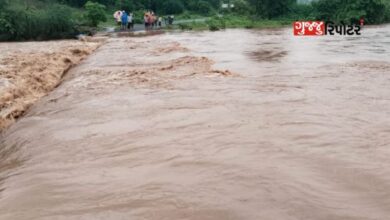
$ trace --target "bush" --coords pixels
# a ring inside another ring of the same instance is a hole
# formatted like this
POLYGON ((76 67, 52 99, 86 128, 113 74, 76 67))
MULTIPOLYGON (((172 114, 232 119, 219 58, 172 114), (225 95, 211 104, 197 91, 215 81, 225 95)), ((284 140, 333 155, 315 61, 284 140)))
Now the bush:
POLYGON ((63 5, 55 4, 49 6, 43 10, 31 9, 25 9, 21 7, 8 7, 2 10, 0 14, 0 40, 41 40, 52 39, 69 38, 75 35, 74 23, 71 14, 71 9, 63 5))
POLYGON ((375 24, 382 23, 385 19, 385 3, 381 0, 357 0, 353 1, 343 0, 319 0, 318 2, 312 3, 315 11, 315 18, 319 19, 337 22, 354 23, 358 21, 363 16, 368 24, 375 24))
POLYGON ((222 19, 224 18, 214 17, 212 18, 206 22, 208 26, 210 31, 217 31, 221 29, 225 29, 226 28, 226 24, 224 19, 222 19))
POLYGON ((180 18, 183 19, 191 19, 191 14, 187 11, 186 11, 180 15, 180 18))
POLYGON ((294 0, 247 0, 247 1, 253 9, 257 17, 268 19, 276 18, 288 14, 290 11, 291 6, 295 4, 297 2, 294 0))
POLYGON ((291 8, 291 12, 287 15, 283 17, 293 20, 302 20, 300 19, 309 20, 314 20, 315 18, 313 14, 313 9, 314 11, 312 4, 294 4, 291 8))
POLYGON ((220 0, 207 0, 207 1, 211 6, 212 7, 216 9, 219 9, 221 7, 222 1, 220 0))
POLYGON ((232 10, 234 13, 247 16, 253 13, 253 11, 250 7, 247 1, 243 0, 237 0, 233 1, 234 6, 235 6, 232 10))
POLYGON ((100 22, 104 22, 108 20, 107 19, 105 11, 105 6, 101 4, 89 1, 85 4, 86 14, 86 18, 90 23, 93 27, 97 27, 100 22))
POLYGON ((180 23, 179 25, 178 23, 178 27, 182 30, 192 30, 193 29, 191 25, 189 24, 184 23, 180 23))
MULTIPOLYGON (((139 0, 111 0, 115 2, 114 4, 109 4, 107 5, 111 5, 109 6, 114 5, 117 10, 124 10, 128 12, 132 12, 136 10, 141 10, 145 8, 139 0)), ((101 3, 101 0, 100 1, 101 3)))
POLYGON ((183 12, 184 11, 184 7, 180 0, 167 0, 163 5, 163 10, 165 14, 179 14, 183 12))
POLYGON ((384 21, 386 22, 390 22, 390 1, 384 1, 386 9, 385 12, 385 16, 384 21))
POLYGON ((6 13, 2 11, 1 13, 0 11, 0 41, 10 40, 12 39, 12 35, 14 35, 15 31, 11 22, 10 23, 11 19, 9 15, 9 14, 6 13))
POLYGON ((0 9, 1 9, 5 8, 8 4, 8 0, 0 0, 0 9))
POLYGON ((199 13, 203 15, 207 15, 212 11, 212 7, 211 4, 203 0, 202 0, 198 2, 195 7, 194 10, 199 13))

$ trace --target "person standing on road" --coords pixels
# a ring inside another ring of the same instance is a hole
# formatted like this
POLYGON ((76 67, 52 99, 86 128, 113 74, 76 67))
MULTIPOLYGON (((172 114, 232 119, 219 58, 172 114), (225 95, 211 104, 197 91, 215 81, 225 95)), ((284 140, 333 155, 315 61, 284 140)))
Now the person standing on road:
POLYGON ((174 16, 173 15, 169 15, 171 16, 168 16, 168 24, 171 25, 172 25, 174 20, 174 16))
POLYGON ((129 30, 133 30, 134 26, 133 19, 133 15, 131 12, 128 16, 128 20, 127 18, 128 21, 128 25, 127 27, 129 30))
POLYGON ((148 19, 147 24, 148 22, 149 29, 153 29, 154 25, 154 15, 151 13, 149 13, 149 15, 147 19, 148 19))
POLYGON ((147 12, 145 12, 144 17, 145 30, 148 30, 149 28, 149 22, 148 24, 149 20, 149 16, 147 12))
POLYGON ((121 23, 122 11, 116 11, 113 16, 114 16, 115 19, 119 27, 120 25, 121 27, 121 23))
POLYGON ((124 12, 123 10, 121 19, 122 25, 122 30, 126 30, 128 21, 128 16, 125 10, 124 12))
POLYGON ((153 11, 151 11, 150 14, 149 19, 149 23, 152 29, 153 29, 155 25, 155 21, 156 19, 155 15, 153 11))
POLYGON ((158 25, 160 29, 162 26, 162 17, 158 17, 158 25))
POLYGON ((359 21, 360 26, 363 27, 365 25, 365 21, 364 17, 361 17, 359 21))

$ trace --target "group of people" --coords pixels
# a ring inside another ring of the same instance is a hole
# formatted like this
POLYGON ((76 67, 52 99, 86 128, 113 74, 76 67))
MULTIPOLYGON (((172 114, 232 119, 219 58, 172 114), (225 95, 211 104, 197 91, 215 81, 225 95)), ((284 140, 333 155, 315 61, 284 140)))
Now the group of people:
POLYGON ((128 14, 127 12, 123 10, 124 11, 116 11, 113 15, 117 23, 121 28, 121 30, 126 30, 126 29, 130 30, 134 29, 134 23, 133 14, 131 13, 128 14))
MULTIPOLYGON (((172 25, 174 20, 174 16, 172 15, 165 18, 158 16, 157 17, 153 11, 148 11, 144 13, 143 22, 144 20, 145 30, 150 30, 155 28, 156 27, 161 28, 162 26, 162 22, 165 21, 165 25, 172 25)), ((133 30, 134 28, 134 18, 133 13, 128 13, 124 10, 119 10, 121 11, 116 11, 113 16, 118 25, 121 27, 121 30, 133 30)))
POLYGON ((162 25, 162 17, 159 17, 155 15, 153 11, 148 11, 144 13, 144 22, 145 28, 146 30, 153 29, 155 27, 161 27, 162 25))

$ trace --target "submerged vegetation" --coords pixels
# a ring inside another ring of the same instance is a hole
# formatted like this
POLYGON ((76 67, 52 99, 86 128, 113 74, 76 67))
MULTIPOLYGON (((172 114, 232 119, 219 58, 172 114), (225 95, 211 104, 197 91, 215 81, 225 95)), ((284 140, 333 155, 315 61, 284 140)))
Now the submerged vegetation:
POLYGON ((250 28, 276 27, 288 24, 295 20, 312 19, 319 19, 337 22, 356 23, 363 17, 367 24, 378 24, 390 21, 390 0, 333 0, 299 1, 307 4, 298 4, 296 0, 171 0, 95 0, 91 1, 83 0, 0 0, 0 41, 13 40, 40 40, 66 38, 73 37, 79 33, 95 28, 99 23, 112 20, 111 16, 114 11, 120 9, 134 12, 136 23, 142 23, 142 17, 144 10, 153 10, 159 15, 175 14, 177 19, 205 18, 203 21, 180 23, 176 26, 183 29, 205 29, 216 30, 233 27, 250 28), (222 3, 229 3, 235 6, 222 8, 222 3))

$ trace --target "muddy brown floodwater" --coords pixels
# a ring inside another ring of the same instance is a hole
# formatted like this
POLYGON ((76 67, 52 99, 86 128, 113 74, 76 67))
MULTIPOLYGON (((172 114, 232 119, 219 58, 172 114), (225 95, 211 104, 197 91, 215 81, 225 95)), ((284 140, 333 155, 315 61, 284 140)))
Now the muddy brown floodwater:
POLYGON ((0 220, 127 219, 170 220, 174 219, 203 220, 381 220, 390 217, 390 26, 364 28, 363 36, 347 37, 294 38, 290 29, 270 30, 230 30, 218 32, 174 33, 143 38, 112 38, 81 64, 69 72, 61 86, 39 101, 19 120, 2 134, 0 150, 0 220))
POLYGON ((17 118, 21 117, 28 108, 38 100, 54 89, 61 81, 64 75, 70 68, 78 63, 102 44, 104 39, 94 38, 95 42, 85 42, 73 40, 38 42, 6 43, 0 43, 0 132, 16 121, 17 118))

